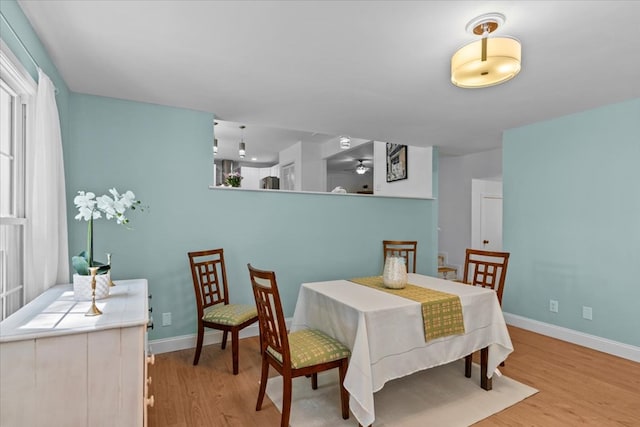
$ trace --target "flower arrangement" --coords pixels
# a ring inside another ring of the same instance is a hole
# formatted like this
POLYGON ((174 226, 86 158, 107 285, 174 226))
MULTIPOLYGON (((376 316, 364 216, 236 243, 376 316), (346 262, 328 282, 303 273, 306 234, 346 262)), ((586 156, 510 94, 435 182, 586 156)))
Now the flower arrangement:
POLYGON ((110 266, 96 261, 93 256, 93 221, 102 217, 103 213, 107 220, 114 219, 120 224, 129 224, 129 219, 125 216, 125 212, 129 209, 133 210, 138 209, 143 212, 141 201, 136 199, 134 192, 128 191, 121 195, 115 188, 109 190, 110 195, 106 194, 96 198, 95 194, 91 192, 79 191, 77 196, 74 199, 74 203, 79 212, 75 217, 76 220, 83 220, 88 222, 87 241, 87 249, 77 256, 72 257, 72 263, 75 270, 79 275, 90 275, 89 267, 99 267, 97 274, 105 274, 110 268, 110 266))
POLYGON ((231 187, 240 187, 241 183, 242 177, 239 172, 230 172, 232 173, 225 174, 225 184, 231 187))

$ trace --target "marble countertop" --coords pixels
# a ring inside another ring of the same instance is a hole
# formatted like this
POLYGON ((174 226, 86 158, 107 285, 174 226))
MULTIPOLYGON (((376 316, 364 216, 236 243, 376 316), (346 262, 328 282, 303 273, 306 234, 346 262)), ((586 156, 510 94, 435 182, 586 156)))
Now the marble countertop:
POLYGON ((91 301, 75 301, 73 294, 73 288, 71 284, 56 285, 50 288, 42 294, 0 323, 0 342, 27 340, 54 336, 89 332, 98 330, 143 325, 147 324, 149 319, 147 289, 148 284, 146 279, 116 280, 116 286, 110 288, 110 295, 106 298, 96 301, 96 305, 104 314, 91 317, 85 316, 91 305, 91 301))

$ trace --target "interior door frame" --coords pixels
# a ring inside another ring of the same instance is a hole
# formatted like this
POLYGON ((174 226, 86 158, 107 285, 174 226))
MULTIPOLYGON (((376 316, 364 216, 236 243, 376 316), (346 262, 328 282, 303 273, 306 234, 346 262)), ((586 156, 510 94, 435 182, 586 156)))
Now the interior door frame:
POLYGON ((482 203, 482 198, 487 197, 503 199, 502 188, 502 181, 493 179, 489 180, 481 179, 472 179, 471 224, 471 248, 479 249, 483 249, 484 247, 481 240, 481 225, 482 203))

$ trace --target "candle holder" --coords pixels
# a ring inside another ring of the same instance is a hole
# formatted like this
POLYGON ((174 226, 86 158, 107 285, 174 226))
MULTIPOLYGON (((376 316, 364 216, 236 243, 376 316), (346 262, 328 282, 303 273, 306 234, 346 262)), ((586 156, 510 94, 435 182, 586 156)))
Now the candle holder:
POLYGON ((92 300, 92 304, 90 308, 84 316, 95 316, 103 314, 98 308, 95 302, 96 280, 96 276, 98 267, 89 267, 91 275, 92 300))
POLYGON ((109 269, 107 273, 109 276, 109 286, 112 287, 117 285, 111 280, 111 258, 112 254, 111 253, 107 253, 107 264, 109 265, 109 269))

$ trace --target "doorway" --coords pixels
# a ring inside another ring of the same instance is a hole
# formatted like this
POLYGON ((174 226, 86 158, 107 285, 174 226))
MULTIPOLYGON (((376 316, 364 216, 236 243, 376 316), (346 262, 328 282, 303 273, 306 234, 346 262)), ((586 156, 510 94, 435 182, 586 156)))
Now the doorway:
POLYGON ((502 251, 502 181, 498 178, 484 180, 476 179, 472 180, 472 229, 471 248, 478 249, 496 251, 502 251))

